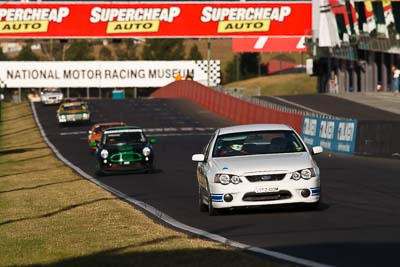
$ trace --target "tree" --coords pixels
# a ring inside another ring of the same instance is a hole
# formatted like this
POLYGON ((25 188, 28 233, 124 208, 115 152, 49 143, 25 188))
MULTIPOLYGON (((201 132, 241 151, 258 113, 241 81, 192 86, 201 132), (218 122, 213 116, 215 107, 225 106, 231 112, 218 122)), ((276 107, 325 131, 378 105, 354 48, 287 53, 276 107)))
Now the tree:
POLYGON ((26 44, 19 53, 16 57, 15 59, 18 61, 39 61, 39 57, 33 53, 32 49, 30 44, 26 44))
POLYGON ((253 77, 258 75, 259 65, 259 58, 258 53, 243 53, 241 54, 240 67, 240 73, 243 78, 248 78, 253 77))
POLYGON ((127 39, 117 44, 115 44, 115 52, 118 59, 119 60, 137 60, 136 51, 137 45, 131 39, 127 39))
POLYGON ((282 53, 280 54, 279 54, 271 58, 272 59, 282 61, 296 62, 295 58, 290 55, 286 53, 282 53))
POLYGON ((66 41, 52 40, 43 40, 39 42, 41 49, 42 53, 46 55, 47 59, 48 60, 52 61, 57 60, 62 60, 63 58, 63 53, 64 45, 66 41))
POLYGON ((65 55, 67 60, 75 61, 82 60, 93 60, 94 58, 92 54, 93 54, 93 49, 88 42, 89 41, 83 40, 74 40, 70 46, 66 51, 65 55))
POLYGON ((99 52, 99 59, 102 60, 112 60, 113 58, 111 50, 105 46, 102 46, 99 52))
POLYGON ((238 67, 238 63, 239 55, 235 55, 233 59, 228 63, 225 69, 224 83, 228 83, 236 81, 238 78, 238 72, 237 74, 238 67))
POLYGON ((132 60, 136 60, 138 59, 136 53, 137 45, 134 41, 130 39, 126 39, 125 42, 126 49, 127 53, 127 58, 125 59, 132 60))
POLYGON ((196 44, 193 44, 193 45, 190 50, 188 59, 191 60, 201 60, 203 59, 198 47, 196 44))
POLYGON ((184 45, 182 39, 174 39, 146 39, 141 56, 143 60, 184 60, 184 45))
POLYGON ((4 61, 8 60, 8 56, 4 53, 2 47, 0 47, 0 61, 4 61))

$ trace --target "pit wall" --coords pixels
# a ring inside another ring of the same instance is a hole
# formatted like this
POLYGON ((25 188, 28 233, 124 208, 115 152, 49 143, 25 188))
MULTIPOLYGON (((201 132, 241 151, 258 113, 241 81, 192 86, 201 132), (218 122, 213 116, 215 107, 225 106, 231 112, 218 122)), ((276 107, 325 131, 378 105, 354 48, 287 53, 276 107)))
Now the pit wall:
POLYGON ((206 109, 239 124, 268 123, 280 123, 289 125, 295 129, 302 137, 306 143, 311 146, 322 146, 324 150, 339 153, 354 154, 357 134, 357 121, 353 120, 332 118, 325 118, 310 116, 275 110, 271 108, 263 106, 243 100, 207 87, 196 82, 183 80, 185 81, 176 81, 156 91, 150 96, 156 98, 181 98, 188 99, 206 109))

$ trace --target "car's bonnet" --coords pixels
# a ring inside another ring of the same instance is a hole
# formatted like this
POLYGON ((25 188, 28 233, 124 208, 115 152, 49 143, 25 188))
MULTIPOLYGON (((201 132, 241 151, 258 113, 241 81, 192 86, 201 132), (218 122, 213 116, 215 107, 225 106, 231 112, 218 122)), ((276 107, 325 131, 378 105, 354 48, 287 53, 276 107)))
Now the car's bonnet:
POLYGON ((53 92, 49 93, 44 93, 43 95, 44 97, 59 96, 64 95, 62 93, 58 92, 53 92))
POLYGON ((245 175, 250 173, 265 172, 274 172, 278 171, 289 172, 312 167, 311 158, 307 152, 303 152, 299 153, 294 153, 259 155, 229 157, 213 158, 215 164, 218 169, 217 172, 241 175, 245 175))

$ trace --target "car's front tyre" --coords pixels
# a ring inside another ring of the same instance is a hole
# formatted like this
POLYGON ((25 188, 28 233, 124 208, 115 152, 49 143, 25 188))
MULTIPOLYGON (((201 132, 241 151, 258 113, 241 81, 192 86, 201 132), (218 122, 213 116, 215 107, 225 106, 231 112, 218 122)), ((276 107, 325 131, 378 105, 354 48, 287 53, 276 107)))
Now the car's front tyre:
POLYGON ((202 212, 207 212, 208 210, 208 205, 205 204, 203 200, 204 198, 204 196, 201 188, 199 185, 198 190, 198 199, 199 211, 202 212))
POLYGON ((303 204, 306 206, 304 206, 307 211, 312 211, 317 210, 320 204, 320 201, 316 201, 318 202, 303 204))
POLYGON ((95 175, 98 177, 104 176, 105 174, 101 167, 100 166, 100 165, 97 161, 95 169, 95 175))
POLYGON ((208 212, 210 216, 216 216, 220 214, 218 209, 214 208, 212 202, 211 195, 209 192, 208 201, 208 212))

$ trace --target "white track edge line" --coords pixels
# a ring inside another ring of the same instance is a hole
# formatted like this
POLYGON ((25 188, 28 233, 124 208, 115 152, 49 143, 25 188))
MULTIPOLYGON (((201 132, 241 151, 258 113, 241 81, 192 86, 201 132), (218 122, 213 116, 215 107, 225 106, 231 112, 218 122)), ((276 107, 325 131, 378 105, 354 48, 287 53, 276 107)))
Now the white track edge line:
POLYGON ((230 240, 222 236, 214 234, 208 232, 182 223, 164 213, 150 205, 129 196, 99 181, 88 174, 65 158, 50 141, 47 137, 37 115, 34 103, 30 102, 35 121, 39 129, 41 136, 52 150, 55 155, 68 166, 77 172, 81 176, 109 192, 128 202, 145 210, 159 219, 178 229, 215 241, 237 248, 272 257, 280 260, 311 267, 332 267, 332 265, 324 264, 292 256, 282 253, 257 247, 253 247, 245 244, 230 240))

